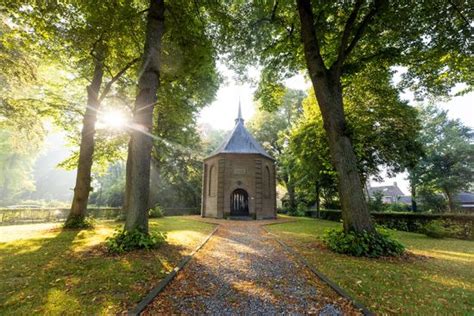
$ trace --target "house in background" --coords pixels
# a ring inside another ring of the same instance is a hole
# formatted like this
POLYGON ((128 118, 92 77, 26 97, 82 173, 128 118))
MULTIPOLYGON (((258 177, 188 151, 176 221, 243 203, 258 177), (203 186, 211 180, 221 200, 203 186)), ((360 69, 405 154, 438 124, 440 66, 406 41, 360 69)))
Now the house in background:
POLYGON ((456 197, 455 199, 461 208, 462 211, 472 213, 470 212, 474 212, 474 193, 468 192, 460 192, 456 197))
POLYGON ((389 185, 383 186, 371 187, 369 184, 367 188, 367 193, 370 198, 373 198, 376 192, 380 192, 383 194, 382 198, 382 202, 387 204, 396 203, 401 203, 409 205, 411 204, 411 196, 404 195, 404 194, 398 186, 396 182, 394 182, 393 185, 389 185))
MULTIPOLYGON (((396 203, 401 203, 407 205, 411 205, 412 200, 410 195, 405 195, 398 186, 396 182, 392 185, 372 187, 369 185, 367 188, 367 193, 370 198, 374 198, 375 192, 380 192, 383 194, 382 198, 382 202, 387 204, 396 203)), ((474 193, 468 192, 460 192, 455 196, 455 200, 459 206, 461 212, 474 213, 474 193)))

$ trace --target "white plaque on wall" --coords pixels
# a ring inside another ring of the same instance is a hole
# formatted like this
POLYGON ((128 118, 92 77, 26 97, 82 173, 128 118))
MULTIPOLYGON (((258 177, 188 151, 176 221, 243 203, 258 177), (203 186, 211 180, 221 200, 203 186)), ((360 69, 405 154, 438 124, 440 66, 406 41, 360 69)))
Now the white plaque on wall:
POLYGON ((246 169, 244 168, 234 168, 234 170, 233 170, 235 175, 242 175, 246 174, 246 169))

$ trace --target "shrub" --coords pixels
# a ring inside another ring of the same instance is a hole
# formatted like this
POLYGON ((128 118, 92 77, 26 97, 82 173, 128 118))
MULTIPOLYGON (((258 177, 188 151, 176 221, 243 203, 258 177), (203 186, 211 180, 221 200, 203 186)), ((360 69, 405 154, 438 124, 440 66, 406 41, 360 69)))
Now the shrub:
POLYGON ((404 204, 402 203, 397 202, 393 203, 386 205, 386 211, 391 212, 406 212, 411 210, 410 206, 404 204))
POLYGON ((94 228, 96 222, 95 221, 92 217, 88 216, 84 217, 72 217, 67 220, 66 221, 63 226, 64 228, 69 229, 90 229, 94 228))
POLYGON ((288 212, 286 209, 282 208, 277 208, 277 213, 280 214, 287 214, 288 212))
POLYGON ((384 193, 380 191, 376 191, 372 194, 374 195, 369 199, 368 206, 370 211, 376 212, 380 212, 384 211, 383 194, 384 193))
POLYGON ((340 229, 334 229, 326 231, 323 240, 328 247, 335 252, 359 257, 361 256, 370 257, 393 256, 398 256, 404 253, 405 248, 401 243, 391 237, 386 230, 379 228, 373 233, 366 232, 360 233, 351 232, 347 233, 340 229))
POLYGON ((440 239, 446 237, 450 234, 449 230, 445 228, 443 221, 439 220, 434 220, 425 225, 423 228, 424 233, 429 237, 435 238, 439 238, 440 239))
POLYGON ((164 211, 161 206, 158 205, 158 204, 154 207, 150 209, 149 210, 149 218, 160 218, 164 217, 164 211))
POLYGON ((422 188, 418 193, 419 207, 425 212, 442 213, 446 211, 447 207, 447 203, 444 197, 428 189, 422 188))
MULTIPOLYGON (((418 233, 425 233, 424 226, 434 220, 443 220, 443 226, 448 229, 449 237, 471 240, 474 240, 474 215, 452 214, 442 214, 420 213, 407 212, 403 213, 393 213, 388 212, 384 213, 371 213, 374 222, 387 228, 418 233)), ((335 210, 321 210, 318 218, 334 221, 341 221, 341 211, 335 210)))
POLYGON ((144 249, 148 250, 153 249, 158 247, 165 242, 166 238, 166 234, 161 232, 157 232, 145 233, 138 230, 131 231, 121 230, 117 230, 112 237, 106 237, 106 245, 109 252, 114 253, 122 253, 137 249, 144 249))
POLYGON ((304 204, 302 203, 298 204, 298 205, 296 210, 290 210, 288 211, 288 215, 292 216, 296 216, 301 217, 305 216, 305 211, 307 210, 307 206, 304 204))

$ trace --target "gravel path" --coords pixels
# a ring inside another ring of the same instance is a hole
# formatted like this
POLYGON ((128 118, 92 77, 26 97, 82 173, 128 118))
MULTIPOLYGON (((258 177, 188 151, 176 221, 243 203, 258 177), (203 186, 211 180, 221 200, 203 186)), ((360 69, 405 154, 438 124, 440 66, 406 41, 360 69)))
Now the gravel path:
POLYGON ((177 314, 213 314, 217 315, 252 314, 313 314, 328 315, 357 314, 350 303, 340 297, 288 254, 275 240, 260 227, 263 222, 247 221, 212 221, 221 224, 216 233, 191 261, 152 303, 144 314, 170 313, 177 314))

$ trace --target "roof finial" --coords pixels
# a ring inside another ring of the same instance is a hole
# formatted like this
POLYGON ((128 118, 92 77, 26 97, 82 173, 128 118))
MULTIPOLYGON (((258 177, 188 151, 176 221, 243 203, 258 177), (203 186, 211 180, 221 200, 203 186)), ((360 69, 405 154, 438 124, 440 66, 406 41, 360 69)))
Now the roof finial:
POLYGON ((238 111, 238 116, 236 120, 235 119, 236 123, 236 124, 240 122, 243 123, 244 121, 242 117, 241 106, 241 102, 240 97, 239 95, 238 111))

